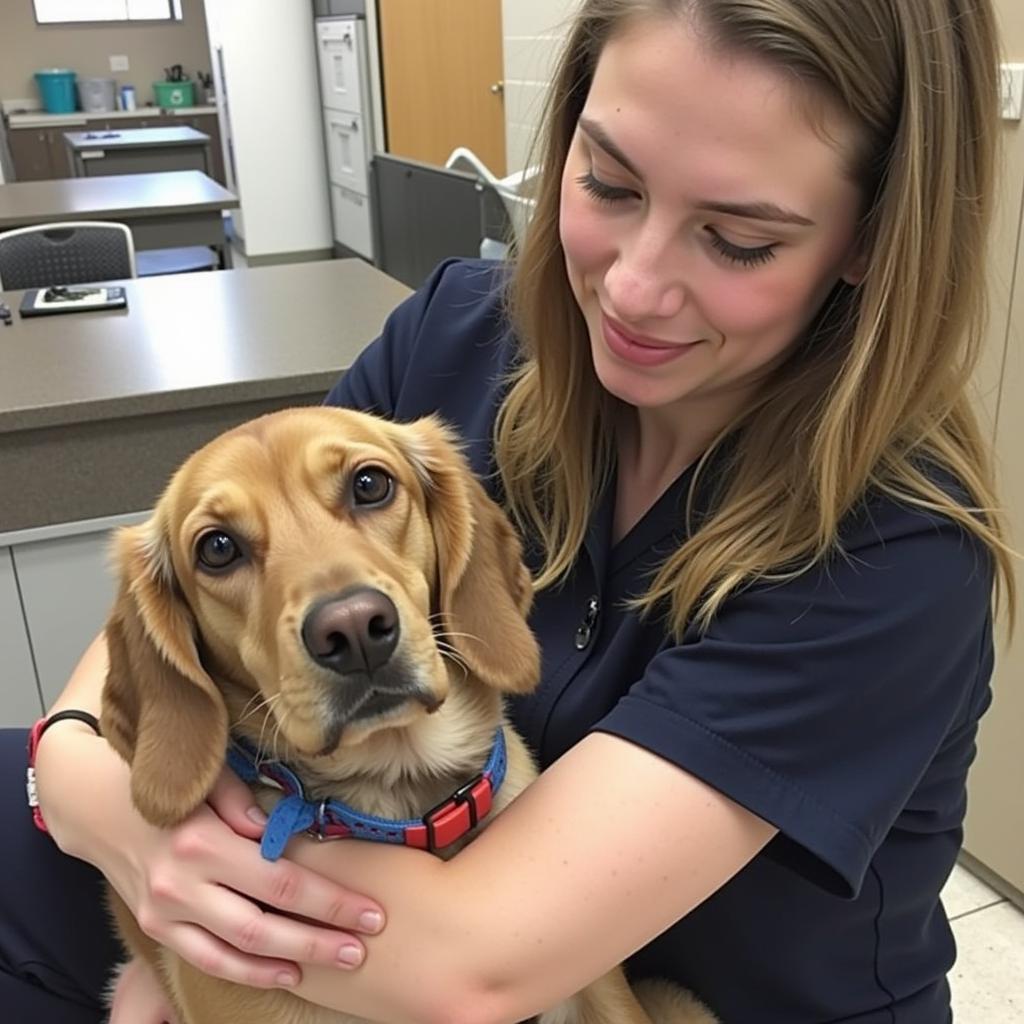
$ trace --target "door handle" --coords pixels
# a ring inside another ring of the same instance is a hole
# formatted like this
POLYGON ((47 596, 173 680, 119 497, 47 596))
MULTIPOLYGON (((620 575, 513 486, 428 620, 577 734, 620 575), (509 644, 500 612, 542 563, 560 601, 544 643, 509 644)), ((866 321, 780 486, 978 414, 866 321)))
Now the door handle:
POLYGON ((490 87, 490 92, 495 95, 502 95, 504 92, 504 81, 499 81, 494 83, 490 87))

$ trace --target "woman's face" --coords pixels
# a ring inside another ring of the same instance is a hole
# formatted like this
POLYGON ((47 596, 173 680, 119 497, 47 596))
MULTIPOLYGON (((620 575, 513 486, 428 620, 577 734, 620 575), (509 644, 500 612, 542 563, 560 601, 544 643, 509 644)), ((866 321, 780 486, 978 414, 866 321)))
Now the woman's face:
POLYGON ((810 123, 796 85, 768 66, 746 58, 728 58, 710 51, 681 19, 655 19, 636 23, 605 45, 569 154, 562 179, 560 229, 570 284, 588 325, 595 370, 605 389, 641 410, 676 405, 718 430, 746 403, 767 371, 779 364, 840 278, 856 281, 855 238, 861 195, 844 168, 855 137, 852 127, 834 115, 824 121, 831 144, 810 123))

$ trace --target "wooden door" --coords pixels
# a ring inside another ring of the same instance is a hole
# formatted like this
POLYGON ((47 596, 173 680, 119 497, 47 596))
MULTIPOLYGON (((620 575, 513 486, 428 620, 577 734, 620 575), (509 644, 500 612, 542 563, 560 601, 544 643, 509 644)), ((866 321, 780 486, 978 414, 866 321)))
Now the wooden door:
POLYGON ((496 176, 506 175, 501 0, 378 0, 386 127, 389 153, 441 166, 456 147, 465 146, 473 150, 496 176))

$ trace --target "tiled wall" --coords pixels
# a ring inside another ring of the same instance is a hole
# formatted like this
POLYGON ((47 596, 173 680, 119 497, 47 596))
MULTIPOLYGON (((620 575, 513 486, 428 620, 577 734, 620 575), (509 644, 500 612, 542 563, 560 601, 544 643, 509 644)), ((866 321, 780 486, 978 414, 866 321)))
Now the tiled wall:
POLYGON ((510 173, 527 166, 529 152, 550 78, 552 65, 563 40, 567 25, 580 0, 503 0, 503 15, 507 165, 510 173))

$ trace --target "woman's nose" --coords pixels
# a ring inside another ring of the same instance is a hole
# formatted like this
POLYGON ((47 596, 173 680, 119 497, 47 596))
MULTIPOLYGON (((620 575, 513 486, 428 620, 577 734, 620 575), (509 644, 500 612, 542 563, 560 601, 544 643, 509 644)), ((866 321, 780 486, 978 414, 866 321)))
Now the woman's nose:
POLYGON ((678 314, 686 303, 687 289, 682 276, 682 259, 677 247, 669 246, 636 245, 628 249, 622 249, 605 276, 606 291, 618 315, 632 322, 641 322, 648 319, 668 319, 678 314))

